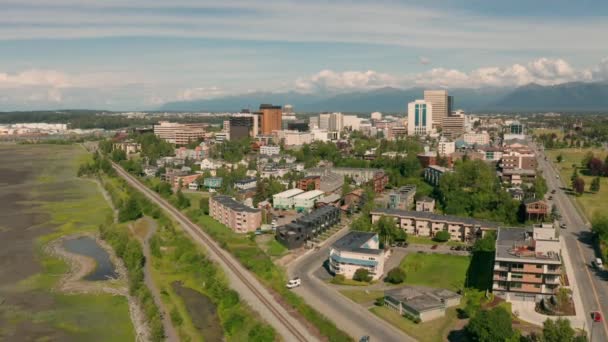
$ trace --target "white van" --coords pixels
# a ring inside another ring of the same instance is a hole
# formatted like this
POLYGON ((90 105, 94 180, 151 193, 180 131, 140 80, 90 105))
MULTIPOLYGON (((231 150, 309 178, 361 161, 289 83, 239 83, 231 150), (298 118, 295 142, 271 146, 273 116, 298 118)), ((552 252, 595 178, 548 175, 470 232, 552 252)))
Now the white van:
POLYGON ((593 266, 597 268, 599 270, 603 270, 603 263, 601 259, 599 258, 597 258, 593 261, 592 262, 593 266))
POLYGON ((286 286, 288 289, 292 289, 301 285, 301 281, 299 277, 297 277, 292 279, 287 282, 286 286))

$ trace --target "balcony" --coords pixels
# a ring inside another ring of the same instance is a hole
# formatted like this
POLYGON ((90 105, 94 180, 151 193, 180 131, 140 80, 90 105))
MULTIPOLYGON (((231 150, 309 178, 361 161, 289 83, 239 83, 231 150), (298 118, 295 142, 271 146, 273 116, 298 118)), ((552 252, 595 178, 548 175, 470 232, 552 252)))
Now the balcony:
POLYGON ((544 274, 548 274, 561 275, 562 271, 562 269, 560 268, 554 269, 552 270, 549 268, 548 267, 544 273, 544 274))
POLYGON ((509 270, 510 269, 506 266, 503 266, 499 264, 495 264, 494 266, 494 270, 497 271, 501 271, 508 272, 509 270))
POLYGON ((554 277, 545 277, 545 284, 552 284, 559 285, 560 283, 560 277, 556 277, 558 276, 554 277))
POLYGON ((500 281, 507 281, 507 276, 505 275, 499 275, 495 274, 494 276, 493 274, 493 280, 500 281))
POLYGON ((507 287, 499 284, 497 283, 493 283, 493 290, 506 291, 507 289, 507 287))

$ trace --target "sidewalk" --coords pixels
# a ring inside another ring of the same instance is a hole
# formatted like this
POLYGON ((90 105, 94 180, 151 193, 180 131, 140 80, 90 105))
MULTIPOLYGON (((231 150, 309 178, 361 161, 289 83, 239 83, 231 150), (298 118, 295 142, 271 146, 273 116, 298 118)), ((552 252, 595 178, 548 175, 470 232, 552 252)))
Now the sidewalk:
POLYGON ((586 317, 583 306, 582 301, 577 284, 577 280, 574 275, 572 266, 568 252, 564 240, 560 238, 563 261, 567 276, 570 283, 569 286, 563 286, 572 290, 572 295, 574 303, 576 314, 575 316, 549 316, 541 314, 535 311, 536 302, 530 301, 511 300, 512 308, 512 312, 517 314, 518 318, 524 321, 540 326, 542 326, 544 322, 547 318, 554 320, 561 318, 567 318, 571 323, 574 328, 586 329, 590 326, 586 321, 586 317))

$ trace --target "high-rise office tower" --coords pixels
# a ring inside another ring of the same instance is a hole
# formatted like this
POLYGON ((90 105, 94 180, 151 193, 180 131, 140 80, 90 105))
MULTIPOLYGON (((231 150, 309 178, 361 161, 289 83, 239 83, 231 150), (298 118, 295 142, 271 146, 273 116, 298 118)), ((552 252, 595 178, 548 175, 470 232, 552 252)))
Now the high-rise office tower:
POLYGON ((261 133, 265 135, 271 134, 274 130, 281 130, 282 126, 282 110, 281 106, 274 106, 270 104, 260 104, 261 120, 261 133))
POLYGON ((432 132, 432 121, 433 105, 424 100, 417 100, 408 104, 408 135, 426 135, 432 132))
POLYGON ((432 123, 433 127, 442 127, 443 123, 443 119, 448 116, 448 109, 449 105, 448 100, 448 94, 447 90, 424 90, 424 101, 428 104, 432 105, 433 110, 432 113, 432 123))
POLYGON ((229 121, 230 127, 230 140, 240 140, 249 137, 253 135, 254 123, 254 119, 253 115, 249 114, 250 115, 244 115, 234 116, 230 117, 229 121))
POLYGON ((330 128, 330 124, 331 114, 329 113, 323 113, 319 115, 319 123, 318 127, 321 129, 329 130, 330 128))

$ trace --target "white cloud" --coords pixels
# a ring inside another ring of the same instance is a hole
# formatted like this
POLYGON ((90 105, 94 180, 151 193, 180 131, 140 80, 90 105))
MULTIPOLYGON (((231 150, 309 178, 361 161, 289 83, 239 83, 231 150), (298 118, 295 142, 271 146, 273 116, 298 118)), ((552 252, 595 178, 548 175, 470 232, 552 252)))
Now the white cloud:
POLYGON ((215 86, 210 87, 199 87, 184 89, 178 92, 177 97, 176 95, 176 100, 185 100, 204 99, 208 99, 221 96, 227 94, 223 90, 215 86))
POLYGON ((323 70, 309 77, 297 79, 295 84, 296 90, 303 92, 330 91, 360 90, 376 88, 388 86, 394 86, 398 84, 397 79, 390 75, 369 70, 367 71, 355 71, 337 72, 330 70, 323 70))
POLYGON ((430 59, 424 56, 419 56, 418 59, 419 59, 419 63, 423 65, 427 65, 431 63, 430 59))

